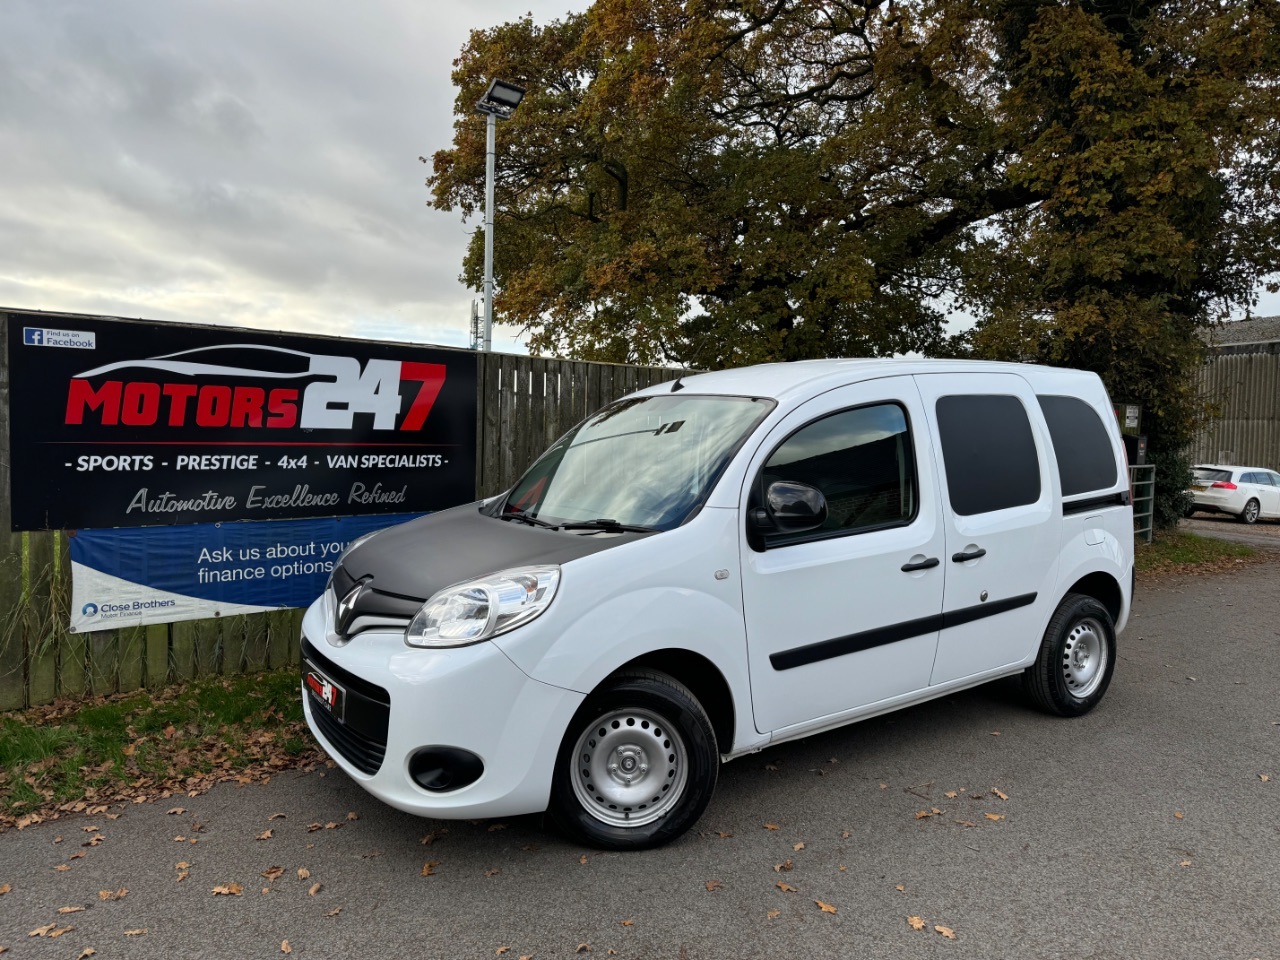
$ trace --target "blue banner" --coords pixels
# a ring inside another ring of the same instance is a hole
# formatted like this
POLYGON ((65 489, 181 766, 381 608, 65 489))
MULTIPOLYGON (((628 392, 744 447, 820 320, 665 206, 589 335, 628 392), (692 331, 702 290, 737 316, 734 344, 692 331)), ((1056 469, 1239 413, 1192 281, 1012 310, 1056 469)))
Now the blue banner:
POLYGON ((202 524, 164 527, 79 530, 70 539, 73 580, 71 630, 80 632, 307 606, 319 596, 346 545, 365 534, 414 519, 421 513, 314 519, 202 524))

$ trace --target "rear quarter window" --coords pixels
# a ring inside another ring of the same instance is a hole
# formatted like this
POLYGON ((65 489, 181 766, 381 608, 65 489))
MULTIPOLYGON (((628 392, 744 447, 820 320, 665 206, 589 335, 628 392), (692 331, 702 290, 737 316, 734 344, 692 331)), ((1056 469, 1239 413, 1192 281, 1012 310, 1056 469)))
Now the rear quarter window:
POLYGON ((1079 398, 1067 396, 1041 395, 1038 400, 1050 433, 1064 497, 1113 488, 1117 484, 1118 470, 1110 436, 1095 409, 1079 398))
POLYGON ((1026 410, 1019 399, 1011 395, 952 395, 938 398, 935 408, 951 506, 956 515, 967 516, 1035 503, 1040 498, 1041 478, 1035 442, 1026 410))

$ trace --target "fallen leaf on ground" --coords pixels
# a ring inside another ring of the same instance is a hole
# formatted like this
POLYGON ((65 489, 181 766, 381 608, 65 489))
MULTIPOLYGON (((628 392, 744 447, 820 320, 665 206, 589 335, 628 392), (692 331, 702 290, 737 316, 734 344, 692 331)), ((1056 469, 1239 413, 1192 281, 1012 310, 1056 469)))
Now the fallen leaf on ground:
POLYGON ((793 851, 799 851, 805 849, 805 845, 803 841, 793 844, 793 851))
POLYGON ((783 892, 797 892, 797 888, 782 881, 779 881, 774 885, 783 892))
POLYGON ((588 953, 593 951, 590 945, 586 943, 580 943, 577 947, 575 953, 588 953))
POLYGON ((260 841, 272 839, 273 835, 273 829, 268 829, 262 833, 257 835, 255 839, 260 841))
POLYGON ((495 867, 485 871, 483 875, 487 878, 490 878, 500 874, 500 868, 495 867))
POLYGON ((148 931, 149 928, 138 928, 124 931, 124 935, 128 937, 145 935, 148 931))
POLYGON ((998 788, 993 787, 991 792, 995 795, 1000 799, 1006 801, 1009 799, 1007 794, 998 788))
POLYGON ((927 818, 935 815, 934 813, 928 810, 921 810, 916 812, 915 817, 917 820, 927 818))
POLYGON ((59 872, 65 872, 70 870, 71 868, 69 864, 59 864, 54 867, 55 870, 59 872))
POLYGON ((888 788, 888 784, 884 783, 880 783, 879 785, 879 789, 884 790, 888 788))
POLYGON ((434 867, 439 865, 440 861, 427 861, 422 868, 420 875, 423 876, 430 876, 435 875, 434 867))
POLYGON ((308 833, 318 831, 324 828, 322 823, 315 822, 308 825, 306 829, 308 833))
POLYGON ((75 960, 84 960, 96 954, 96 950, 90 947, 84 949, 75 960))
POLYGON ((173 838, 174 842, 185 842, 187 838, 184 836, 176 836, 173 838))
POLYGON ((305 880, 310 878, 310 872, 307 868, 303 867, 304 868, 298 868, 297 875, 300 880, 305 880))
POLYGON ((1262 782, 1271 782, 1271 777, 1266 774, 1259 774, 1259 777, 1262 782))
POLYGON ((777 864, 774 867, 775 872, 789 871, 793 869, 793 861, 790 859, 786 859, 783 863, 777 864))
POLYGON ((243 891, 242 886, 236 883, 229 883, 216 886, 212 889, 213 895, 227 895, 240 896, 243 891))
POLYGON ((56 912, 64 915, 79 912, 83 912, 86 908, 82 906, 65 906, 59 908, 56 912))
POLYGON ((500 956, 510 951, 510 946, 501 946, 495 950, 495 955, 500 956))
POLYGON ((56 928, 57 924, 53 922, 33 930, 28 933, 28 937, 45 937, 52 930, 56 928))
POLYGON ((709 892, 713 892, 721 888, 722 884, 720 880, 709 880, 704 883, 705 889, 709 892))
POLYGON ((324 827, 325 830, 331 830, 340 828, 344 825, 342 823, 330 821, 325 824, 324 827))
POLYGON ((289 941, 286 939, 281 942, 280 949, 282 953, 286 954, 290 954, 293 952, 289 941))
POLYGON ((285 819, 287 818, 286 814, 282 813, 274 813, 267 818, 269 822, 281 819, 285 819))
POLYGON ((954 799, 958 796, 958 792, 954 790, 950 790, 945 792, 945 796, 950 799, 954 799))
POLYGON ((584 854, 579 857, 579 864, 583 865, 587 864, 588 860, 588 856, 584 854))
POLYGON ((1192 865, 1191 860, 1183 860, 1179 862, 1179 866, 1184 868, 1192 865))
POLYGON ((843 865, 839 865, 838 868, 839 872, 847 872, 847 866, 843 865))
POLYGON ((766 823, 762 826, 767 830, 775 831, 780 829, 779 825, 775 823, 766 823))
POLYGON ((1184 819, 1184 813, 1181 811, 1175 811, 1173 815, 1175 819, 1180 821, 1184 819))
POLYGON ((326 917, 334 917, 338 915, 342 912, 342 907, 336 907, 325 914, 326 917))
POLYGON ((314 896, 322 890, 322 883, 316 882, 309 888, 308 893, 309 896, 314 896))
POLYGON ((999 736, 1001 735, 999 731, 992 731, 990 735, 993 736, 999 736))
POLYGON ((191 864, 186 861, 180 861, 175 864, 175 868, 179 870, 186 870, 190 868, 191 864))
POLYGON ((635 921, 629 919, 627 920, 620 921, 620 924, 625 927, 635 926, 635 921))
POLYGON ((935 925, 934 930, 945 938, 952 940, 956 940, 956 935, 952 929, 948 927, 939 925, 935 925))
POLYGON ((50 938, 56 938, 75 929, 73 926, 68 925, 68 926, 51 930, 47 935, 50 938))
POLYGON ((918 916, 909 916, 907 919, 907 923, 915 930, 922 930, 925 926, 924 920, 918 916))
POLYGON ((186 813, 186 808, 180 807, 176 807, 166 811, 166 815, 180 815, 186 813))
POLYGON ((730 832, 719 831, 718 834, 719 838, 724 839, 731 838, 735 835, 730 832))
POLYGON ((0 885, 0 897, 11 892, 12 888, 9 883, 4 883, 6 884, 0 885))
POLYGON ((189 872, 185 870, 178 872, 176 879, 176 882, 180 883, 189 877, 189 872))
POLYGON ((851 836, 851 832, 846 830, 841 832, 841 839, 849 839, 851 836))
POLYGON ((899 892, 905 893, 905 885, 901 884, 895 885, 895 889, 899 892))
POLYGON ((985 818, 990 821, 997 822, 1005 819, 1005 815, 1001 814, 984 813, 985 818))
POLYGON ((776 919, 780 914, 779 910, 774 909, 767 911, 767 919, 776 919))
POLYGON ((817 904, 822 912, 827 913, 835 914, 838 912, 836 907, 834 905, 818 900, 813 901, 817 904))
POLYGON ((105 901, 116 901, 124 898, 129 893, 127 888, 122 887, 114 891, 108 890, 100 890, 98 895, 100 900, 105 901))

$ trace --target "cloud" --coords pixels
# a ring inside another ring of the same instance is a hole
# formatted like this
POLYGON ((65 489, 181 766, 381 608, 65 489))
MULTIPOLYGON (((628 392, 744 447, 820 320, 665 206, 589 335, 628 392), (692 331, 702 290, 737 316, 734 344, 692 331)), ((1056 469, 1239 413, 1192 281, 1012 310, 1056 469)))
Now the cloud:
MULTIPOLYGON (((516 18, 531 7, 542 20, 563 13, 558 3, 499 0, 484 7, 396 0, 369 4, 308 0, 260 4, 239 0, 118 0, 114 3, 9 0, 0 6, 0 150, 7 159, 0 185, 0 305, 466 344, 472 293, 457 281, 471 225, 426 207, 425 168, 416 159, 448 144, 452 135, 451 63, 471 29, 516 18)), ((512 347, 509 330, 494 337, 499 349, 512 347)))

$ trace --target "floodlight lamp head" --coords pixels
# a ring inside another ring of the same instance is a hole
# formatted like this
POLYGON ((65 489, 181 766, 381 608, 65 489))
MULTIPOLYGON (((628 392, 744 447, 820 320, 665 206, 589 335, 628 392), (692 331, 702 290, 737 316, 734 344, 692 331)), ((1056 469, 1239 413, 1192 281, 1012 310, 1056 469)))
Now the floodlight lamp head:
POLYGON ((523 88, 499 79, 493 79, 488 88, 475 105, 478 112, 504 119, 509 118, 522 100, 527 90, 523 88))

